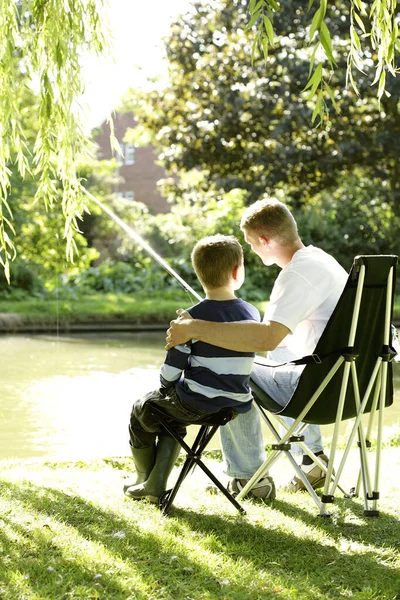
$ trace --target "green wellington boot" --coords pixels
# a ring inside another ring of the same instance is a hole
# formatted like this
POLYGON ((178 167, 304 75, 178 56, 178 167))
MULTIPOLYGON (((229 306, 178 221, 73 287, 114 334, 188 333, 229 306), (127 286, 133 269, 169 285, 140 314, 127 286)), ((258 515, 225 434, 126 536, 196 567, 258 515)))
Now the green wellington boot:
POLYGON ((131 451, 136 471, 136 477, 134 480, 130 480, 125 483, 123 487, 124 493, 129 488, 147 480, 155 464, 156 454, 156 447, 154 443, 152 446, 141 448, 135 448, 131 447, 131 451))
POLYGON ((166 491, 168 478, 174 466, 180 451, 180 445, 171 437, 164 436, 159 439, 156 450, 156 458, 154 466, 147 480, 140 484, 129 487, 124 493, 132 499, 146 499, 153 503, 157 503, 162 493, 166 491))

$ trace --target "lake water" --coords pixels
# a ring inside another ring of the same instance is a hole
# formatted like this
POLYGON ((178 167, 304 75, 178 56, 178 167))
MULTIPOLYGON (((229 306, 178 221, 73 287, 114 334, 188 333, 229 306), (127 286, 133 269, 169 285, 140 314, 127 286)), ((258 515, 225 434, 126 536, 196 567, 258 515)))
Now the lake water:
MULTIPOLYGON (((0 459, 46 457, 60 459, 86 459, 92 457, 124 456, 129 454, 127 427, 132 401, 158 385, 158 369, 165 356, 163 331, 162 332, 133 333, 86 334, 62 336, 44 335, 0 335, 0 376, 1 386, 0 425, 0 459)), ((400 423, 400 364, 395 366, 396 401, 393 406, 385 411, 385 425, 400 423)))

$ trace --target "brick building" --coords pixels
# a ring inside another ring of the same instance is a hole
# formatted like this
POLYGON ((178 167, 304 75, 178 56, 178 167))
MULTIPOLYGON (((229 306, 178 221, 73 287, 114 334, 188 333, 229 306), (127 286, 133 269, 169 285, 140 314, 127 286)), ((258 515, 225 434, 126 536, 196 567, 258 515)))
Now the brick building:
MULTIPOLYGON (((134 128, 137 124, 132 113, 116 113, 114 120, 115 135, 123 151, 123 156, 115 157, 119 164, 118 174, 122 181, 116 185, 114 192, 128 200, 133 200, 144 203, 153 213, 164 213, 169 211, 169 206, 167 202, 160 194, 157 188, 157 181, 166 177, 165 171, 159 166, 155 164, 156 157, 153 146, 143 147, 136 147, 131 143, 127 143, 123 141, 128 128, 134 128)), ((113 158, 110 142, 110 126, 105 122, 101 125, 100 132, 95 139, 99 147, 99 158, 107 160, 113 158)))

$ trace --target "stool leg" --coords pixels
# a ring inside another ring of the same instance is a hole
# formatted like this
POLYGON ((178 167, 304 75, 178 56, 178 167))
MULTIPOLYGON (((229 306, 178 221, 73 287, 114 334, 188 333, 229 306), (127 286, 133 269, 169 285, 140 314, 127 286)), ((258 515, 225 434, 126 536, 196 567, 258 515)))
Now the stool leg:
MULTIPOLYGON (((202 452, 212 438, 219 426, 218 425, 210 426, 202 425, 191 448, 182 440, 179 441, 187 454, 187 458, 183 466, 180 474, 174 488, 162 495, 159 502, 159 506, 162 510, 162 514, 167 514, 183 481, 191 469, 193 465, 198 465, 217 487, 241 514, 246 514, 244 509, 230 493, 219 481, 204 463, 201 459, 202 452)), ((167 426, 164 427, 168 430, 167 426)))

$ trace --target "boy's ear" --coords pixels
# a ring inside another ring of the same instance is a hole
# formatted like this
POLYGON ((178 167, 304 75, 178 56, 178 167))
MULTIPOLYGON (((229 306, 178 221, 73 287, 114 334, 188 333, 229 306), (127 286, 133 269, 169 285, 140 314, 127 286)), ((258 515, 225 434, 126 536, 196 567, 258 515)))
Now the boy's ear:
POLYGON ((260 235, 259 238, 260 243, 265 246, 269 245, 269 238, 268 238, 264 235, 260 235))
POLYGON ((233 270, 232 275, 233 279, 235 279, 236 280, 238 276, 238 271, 240 267, 240 265, 237 265, 233 270))

